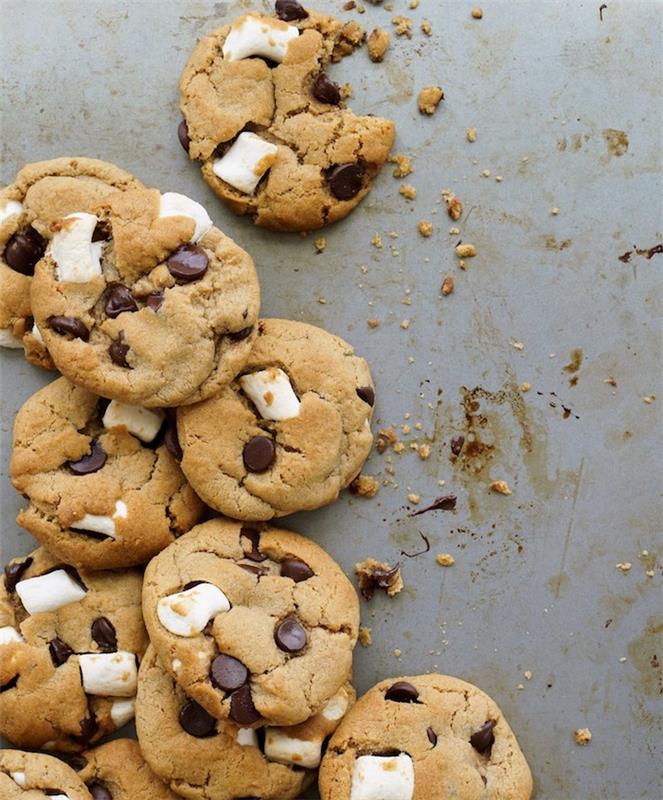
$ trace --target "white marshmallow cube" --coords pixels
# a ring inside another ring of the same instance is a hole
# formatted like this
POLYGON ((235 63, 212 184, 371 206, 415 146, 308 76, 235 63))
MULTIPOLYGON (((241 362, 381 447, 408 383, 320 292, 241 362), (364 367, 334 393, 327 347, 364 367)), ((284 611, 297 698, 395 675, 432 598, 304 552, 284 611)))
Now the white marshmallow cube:
POLYGON ((119 651, 111 653, 99 653, 83 654, 79 656, 79 663, 85 692, 93 695, 123 697, 134 697, 136 693, 137 679, 137 668, 135 654, 127 651, 119 651))
POLYGON ((257 408, 262 418, 272 420, 285 420, 299 416, 300 410, 300 402, 293 389, 287 374, 280 368, 273 367, 242 376, 238 379, 241 387, 257 408))
POLYGON ((12 626, 4 626, 0 628, 0 646, 13 642, 21 643, 25 641, 19 632, 12 626))
POLYGON ((324 737, 314 740, 299 739, 290 735, 287 728, 269 727, 265 729, 265 744, 264 748, 265 756, 270 760, 285 764, 290 764, 308 769, 314 769, 319 766, 321 759, 321 750, 324 737))
POLYGON ((233 23, 222 49, 224 59, 231 62, 254 56, 267 58, 278 63, 283 61, 287 52, 289 42, 299 36, 298 28, 269 18, 247 15, 240 18, 233 23))
POLYGON ((215 160, 212 167, 214 174, 238 190, 247 194, 252 194, 261 178, 274 163, 278 150, 277 146, 250 132, 242 132, 221 158, 215 160))
POLYGON ((215 586, 209 583, 202 583, 182 592, 176 593, 163 598, 158 602, 157 613, 159 620, 166 629, 177 635, 187 637, 193 637, 202 631, 211 618, 230 609, 230 604, 225 594, 215 586))
POLYGON ((195 223, 195 228, 194 233, 190 241, 194 243, 198 242, 214 224, 203 206, 185 195, 173 192, 168 192, 161 195, 159 213, 159 218, 164 218, 178 216, 183 216, 192 218, 195 223))
POLYGON ((135 713, 136 696, 125 699, 121 699, 113 701, 110 711, 111 720, 116 727, 120 728, 134 718, 135 713))
POLYGON ((23 771, 19 771, 11 772, 10 770, 10 776, 14 781, 16 783, 21 787, 25 787, 26 783, 26 776, 23 771))
POLYGON ((96 532, 114 539, 116 538, 116 529, 115 520, 119 518, 126 519, 128 514, 128 510, 126 505, 123 501, 117 500, 115 506, 115 511, 112 517, 102 515, 86 514, 81 518, 71 523, 70 527, 75 530, 79 530, 96 532))
POLYGON ((148 443, 154 440, 160 429, 166 414, 160 409, 153 410, 112 400, 109 404, 103 417, 103 426, 109 430, 120 427, 125 427, 130 434, 134 435, 142 441, 148 443))
POLYGON ((0 346, 12 349, 18 349, 23 347, 21 339, 15 336, 12 329, 8 328, 0 329, 0 346))
POLYGON ((248 728, 239 728, 236 735, 236 741, 242 746, 247 746, 258 747, 259 743, 256 730, 248 728))
POLYGON ((92 238, 98 220, 95 215, 82 212, 67 215, 63 220, 61 229, 54 235, 49 247, 50 253, 56 264, 55 274, 59 281, 75 283, 84 283, 101 274, 100 260, 103 241, 93 242, 92 238))
POLYGON ((17 201, 8 199, 10 200, 0 200, 0 224, 12 216, 17 215, 22 213, 23 207, 21 203, 17 201))
POLYGON ((397 756, 361 756, 356 759, 353 768, 351 793, 350 800, 409 800, 413 797, 415 780, 413 763, 411 757, 405 753, 401 753, 397 756))
POLYGON ((54 611, 70 603, 79 601, 86 595, 86 591, 62 568, 49 573, 20 581, 16 585, 16 591, 24 607, 29 614, 54 611))
POLYGON ((326 719, 333 722, 337 722, 344 716, 348 709, 349 702, 348 697, 345 691, 341 690, 329 700, 320 713, 326 719))

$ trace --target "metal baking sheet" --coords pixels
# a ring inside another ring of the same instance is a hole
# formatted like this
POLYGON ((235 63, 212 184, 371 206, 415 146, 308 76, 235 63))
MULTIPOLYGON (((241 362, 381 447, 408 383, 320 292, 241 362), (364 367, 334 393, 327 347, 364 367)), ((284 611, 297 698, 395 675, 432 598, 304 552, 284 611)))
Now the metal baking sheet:
MULTIPOLYGON (((320 325, 348 339, 372 364, 378 389, 376 429, 396 424, 405 452, 374 454, 364 471, 390 481, 372 501, 346 494, 332 507, 287 519, 285 524, 318 540, 351 574, 354 563, 368 556, 402 562, 406 587, 399 597, 363 603, 363 623, 372 628, 373 645, 356 651, 356 684, 361 692, 384 676, 440 670, 474 681, 497 700, 511 723, 534 772, 537 797, 551 800, 661 797, 662 579, 661 500, 660 272, 663 256, 644 252, 661 242, 661 1, 485 2, 482 20, 470 18, 471 2, 393 1, 393 11, 367 3, 365 13, 341 11, 342 1, 319 0, 316 7, 390 29, 395 13, 413 19, 413 37, 394 38, 383 65, 373 65, 362 51, 330 70, 336 81, 352 81, 354 109, 392 116, 399 126, 396 150, 413 156, 416 202, 406 202, 388 168, 369 197, 350 218, 324 232, 328 247, 317 256, 313 236, 277 235, 255 229, 223 208, 184 157, 177 140, 179 73, 198 36, 260 2, 3 0, 1 10, 2 180, 8 182, 24 162, 67 154, 101 157, 129 169, 148 184, 188 194, 206 205, 218 225, 252 253, 261 274, 264 315, 290 317, 320 325), (420 507, 441 494, 457 494, 457 511, 408 516, 408 493, 421 495, 420 507), (434 117, 424 119, 416 109, 416 93, 428 82, 443 85, 446 99, 434 117), (451 235, 440 192, 448 187, 466 206, 458 235, 451 235), (459 239, 476 244, 477 255, 460 271, 452 249, 459 239), (431 552, 408 560, 399 551, 420 549, 420 530, 431 539, 431 552), (576 746, 572 731, 585 726, 594 734, 589 747, 576 746), (464 434, 467 447, 453 463, 449 439, 464 434), (506 479, 513 493, 504 497, 487 489, 491 480, 506 479), (455 293, 442 298, 439 284, 447 273, 455 278, 455 293), (424 240, 415 227, 421 218, 433 221, 434 235, 424 240), (428 442, 432 455, 424 462, 409 445, 428 442), (439 551, 455 555, 453 568, 436 566, 439 551), (431 38, 418 30, 424 17, 432 23, 431 38), (466 128, 477 128, 476 143, 466 142, 466 128), (370 244, 376 231, 383 239, 381 251, 370 244)), ((2 559, 28 552, 34 543, 13 524, 20 501, 7 480, 12 419, 21 402, 52 376, 26 364, 19 352, 2 352, 2 559)))

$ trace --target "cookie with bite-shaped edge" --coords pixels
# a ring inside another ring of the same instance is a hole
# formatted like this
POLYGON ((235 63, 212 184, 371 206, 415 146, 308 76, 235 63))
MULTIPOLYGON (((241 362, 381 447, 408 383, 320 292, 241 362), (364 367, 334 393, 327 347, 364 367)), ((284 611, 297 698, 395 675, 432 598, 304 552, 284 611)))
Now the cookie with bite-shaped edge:
POLYGON ((27 359, 36 365, 53 369, 53 363, 44 344, 40 331, 33 326, 30 298, 30 288, 35 266, 53 235, 50 224, 74 211, 89 211, 113 193, 142 187, 142 183, 129 173, 110 163, 85 157, 63 157, 26 165, 18 173, 13 182, 0 191, 0 345, 7 347, 24 347, 27 359))
POLYGON ((41 389, 26 401, 15 418, 11 470, 13 484, 28 500, 28 506, 19 512, 17 521, 55 555, 79 568, 96 570, 130 566, 144 563, 196 523, 203 514, 204 506, 188 483, 179 466, 174 416, 160 409, 148 409, 103 399, 61 377, 41 389))
POLYGON ((179 140, 191 159, 201 161, 203 177, 220 199, 236 214, 249 215, 255 224, 277 231, 308 231, 345 218, 369 192, 392 147, 396 128, 391 120, 371 115, 359 116, 346 107, 341 89, 327 74, 330 62, 337 61, 363 43, 365 34, 356 22, 343 22, 289 0, 278 0, 274 17, 249 12, 200 39, 180 78, 180 103, 184 118, 178 130, 179 140))
POLYGON ((214 226, 203 206, 183 195, 147 189, 113 195, 92 214, 76 212, 52 224, 54 236, 37 266, 30 291, 34 318, 57 367, 70 381, 102 396, 145 407, 162 407, 200 401, 222 388, 242 369, 251 348, 259 306, 259 286, 252 258, 214 226))
POLYGON ((301 322, 271 319, 260 321, 255 344, 241 375, 221 392, 203 403, 177 410, 178 437, 183 451, 182 468, 194 488, 207 504, 233 519, 266 520, 300 511, 314 509, 333 502, 359 472, 370 452, 373 437, 370 429, 375 393, 368 365, 345 341, 319 328, 301 322))
POLYGON ((155 557, 146 568, 143 595, 143 612, 150 639, 169 673, 195 701, 216 719, 230 719, 245 727, 298 724, 318 712, 345 681, 351 669, 352 653, 358 634, 359 605, 355 589, 334 560, 314 542, 298 534, 266 526, 249 526, 219 517, 195 527, 155 557))
POLYGON ((452 797, 458 800, 529 800, 532 790, 531 773, 514 734, 496 703, 476 686, 446 675, 431 674, 421 676, 385 679, 368 691, 346 716, 331 739, 320 768, 319 785, 322 800, 447 800, 452 797))
POLYGON ((56 800, 90 800, 92 796, 80 778, 70 766, 53 756, 41 753, 24 752, 19 750, 1 749, 0 754, 0 796, 5 800, 35 800, 48 796, 56 800))
POLYGON ((140 665, 136 710, 136 728, 144 758, 158 775, 177 793, 192 800, 234 800, 238 798, 258 797, 262 800, 289 800, 296 797, 313 782, 325 743, 354 701, 354 690, 348 681, 341 687, 318 714, 299 725, 287 728, 254 729, 243 727, 229 720, 216 720, 185 694, 164 668, 151 646, 140 665))
POLYGON ((141 612, 142 574, 137 570, 78 572, 40 547, 28 556, 11 561, 5 568, 4 580, 0 580, 0 733, 17 747, 69 752, 83 750, 106 734, 118 729, 133 718, 138 663, 148 643, 141 612))

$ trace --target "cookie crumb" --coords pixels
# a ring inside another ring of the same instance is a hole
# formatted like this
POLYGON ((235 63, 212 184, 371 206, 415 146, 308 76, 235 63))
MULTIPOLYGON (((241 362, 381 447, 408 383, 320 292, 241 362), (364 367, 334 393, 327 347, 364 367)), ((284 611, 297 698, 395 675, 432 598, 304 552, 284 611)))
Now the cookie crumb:
POLYGON ((380 562, 372 558, 368 558, 354 566, 358 578, 360 590, 365 599, 370 600, 373 596, 376 589, 384 590, 389 597, 393 597, 403 589, 403 582, 400 569, 400 563, 393 566, 385 562, 380 562))
POLYGON ((468 142, 473 143, 476 141, 477 137, 477 132, 476 128, 472 127, 471 127, 467 129, 466 134, 466 138, 468 142))
POLYGON ((603 380, 603 383, 616 387, 617 386, 617 382, 615 378, 611 376, 603 380))
POLYGON ((413 505, 416 505, 420 503, 421 499, 420 495, 411 492, 411 493, 408 494, 407 498, 409 502, 413 505))
POLYGON ((394 177, 399 178, 404 177, 412 173, 413 169, 412 168, 411 158, 404 154, 395 154, 389 156, 388 161, 397 165, 392 174, 394 177))
POLYGON ((372 318, 367 320, 367 324, 370 328, 374 329, 380 326, 380 322, 379 320, 375 318, 372 318))
POLYGON ((417 227, 419 232, 422 237, 427 238, 431 236, 433 232, 433 226, 431 222, 427 220, 419 220, 417 227))
POLYGON ((418 455, 421 460, 427 460, 430 456, 430 452, 431 452, 429 444, 421 444, 417 449, 418 455))
POLYGON ((447 553, 441 553, 436 555, 436 563, 440 566, 445 567, 449 567, 455 564, 455 558, 451 554, 447 553))
POLYGON ((444 277, 441 287, 441 292, 443 296, 447 296, 451 294, 454 290, 454 280, 452 276, 448 275, 444 277))
POLYGON ((321 296, 319 298, 318 296, 317 302, 322 305, 326 305, 327 304, 327 300, 325 297, 321 296))
POLYGON ((394 655, 396 658, 400 658, 402 654, 402 650, 399 648, 395 648, 394 651, 394 655))
POLYGON ((412 20, 403 16, 395 16, 392 20, 395 30, 396 36, 406 36, 411 39, 412 35, 412 20))
POLYGON ((410 320, 409 319, 405 319, 401 321, 400 326, 402 329, 406 330, 409 328, 410 324, 410 320))
POLYGON ((389 428, 385 429, 381 429, 378 433, 376 440, 376 448, 381 455, 389 447, 395 448, 398 443, 397 434, 393 428, 389 428))
POLYGON ((377 249, 382 249, 383 247, 382 239, 379 233, 377 232, 376 231, 371 240, 371 244, 377 249))
POLYGON ((405 184, 399 188, 399 193, 408 200, 412 200, 416 199, 417 194, 417 190, 413 185, 409 184, 405 184))
POLYGON ((488 169, 484 169, 481 174, 482 174, 483 177, 490 177, 491 173, 492 172, 488 169))
POLYGON ((314 242, 314 246, 317 252, 321 253, 325 250, 327 245, 327 241, 325 237, 318 237, 314 242))
POLYGON ((381 28, 374 28, 369 36, 367 45, 369 57, 372 62, 377 63, 382 62, 385 54, 389 46, 390 40, 390 36, 389 32, 381 28))
POLYGON ((524 343, 519 341, 511 341, 511 344, 513 348, 519 351, 523 351, 525 347, 524 343))
POLYGON ((456 255, 460 258, 468 258, 476 256, 476 247, 472 244, 469 243, 465 244, 461 244, 457 245, 455 249, 456 255))
POLYGON ((380 487, 380 482, 373 476, 365 474, 360 474, 351 482, 349 487, 351 492, 362 497, 371 498, 375 496, 378 492, 380 487))
POLYGON ((345 83, 340 86, 340 92, 342 100, 346 100, 352 96, 352 85, 348 82, 345 83))
POLYGON ((367 627, 361 626, 358 632, 358 640, 362 647, 368 647, 372 645, 372 639, 371 628, 367 627))
POLYGON ((481 8, 477 7, 476 7, 471 10, 471 17, 474 19, 482 19, 483 16, 483 12, 481 8))
POLYGON ((615 565, 616 569, 617 569, 621 570, 624 574, 628 573, 631 569, 632 567, 632 563, 630 562, 620 562, 615 565))
POLYGON ((652 395, 648 395, 643 397, 643 402, 647 404, 651 404, 655 401, 656 397, 653 393, 652 395))
POLYGON ((490 490, 503 495, 511 495, 512 492, 508 484, 505 480, 497 480, 491 482, 489 486, 490 490))
POLYGON ((533 675, 532 671, 528 670, 527 670, 523 672, 525 679, 529 681, 532 679, 533 675))
POLYGON ((430 37, 432 34, 432 25, 430 21, 425 18, 420 25, 420 29, 425 35, 430 37))
POLYGON ((408 7, 412 10, 418 8, 420 1, 421 0, 409 0, 409 2, 408 7))
POLYGON ((444 200, 447 206, 447 210, 449 217, 456 222, 462 216, 463 210, 463 205, 459 198, 451 191, 445 190, 442 194, 444 200))
POLYGON ((344 57, 353 53, 356 49, 362 45, 366 38, 366 32, 356 21, 352 20, 345 23, 340 32, 332 53, 332 61, 335 63, 339 61, 344 57))
POLYGON ((577 745, 583 746, 587 745, 591 742, 592 738, 592 734, 589 728, 582 728, 574 731, 574 738, 577 745))
POLYGON ((444 92, 440 86, 430 85, 421 89, 418 96, 418 107, 420 112, 427 115, 434 114, 441 101, 444 99, 444 92))
POLYGON ((528 382, 525 382, 521 383, 520 388, 521 392, 525 393, 529 391, 531 388, 531 384, 528 382))
POLYGON ((449 230, 449 235, 459 235, 460 233, 460 229, 457 227, 451 227, 449 230))

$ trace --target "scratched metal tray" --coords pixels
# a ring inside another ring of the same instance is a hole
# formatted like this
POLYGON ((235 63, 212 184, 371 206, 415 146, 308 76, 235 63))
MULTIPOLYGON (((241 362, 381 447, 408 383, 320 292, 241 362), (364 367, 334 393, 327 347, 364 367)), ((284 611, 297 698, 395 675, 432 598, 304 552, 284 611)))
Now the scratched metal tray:
MULTIPOLYGON (((398 126, 397 150, 413 155, 417 200, 409 203, 398 192, 400 184, 386 169, 368 199, 350 218, 326 231, 327 249, 316 256, 313 239, 258 231, 220 206, 176 141, 179 73, 197 37, 255 4, 244 2, 81 0, 3 0, 1 18, 2 182, 27 161, 78 153, 114 161, 160 189, 184 192, 204 203, 220 226, 252 253, 261 274, 265 315, 291 317, 323 326, 348 339, 372 364, 378 389, 376 429, 396 425, 405 452, 374 454, 365 470, 389 482, 372 501, 346 494, 332 507, 288 519, 286 525, 314 537, 349 571, 366 556, 402 562, 406 589, 396 598, 363 603, 363 623, 372 628, 373 645, 356 651, 356 685, 361 692, 384 676, 440 670, 477 683, 497 700, 514 728, 535 775, 536 796, 548 800, 660 798, 661 794, 662 574, 660 334, 655 296, 663 257, 645 252, 661 242, 660 126, 661 122, 661 2, 508 2, 485 2, 483 20, 470 19, 470 2, 394 1, 392 12, 367 3, 365 14, 341 12, 371 28, 400 13, 414 20, 413 37, 394 40, 383 65, 372 65, 363 51, 332 69, 334 79, 352 81, 354 109, 393 116, 398 126), (442 84, 447 98, 433 118, 423 118, 415 108, 418 89, 431 82, 442 84), (408 493, 421 495, 421 507, 443 493, 457 495, 457 510, 409 516, 408 493), (442 189, 454 189, 466 207, 457 236, 440 200, 442 189), (476 244, 477 256, 460 271, 452 249, 459 239, 476 244), (589 726, 594 740, 585 748, 574 744, 573 730, 589 726), (399 552, 421 550, 420 531, 431 540, 431 552, 409 560, 399 552), (505 479, 514 493, 505 497, 487 489, 492 480, 505 479), (455 293, 441 298, 439 284, 447 273, 455 278, 455 293), (422 218, 434 222, 434 236, 422 239, 415 226, 422 218), (433 558, 439 551, 454 554, 455 566, 442 569, 433 558), (421 461, 410 443, 429 443, 431 458, 421 461), (452 457, 450 439, 466 438, 459 457, 452 457), (418 30, 427 16, 433 25, 430 39, 418 30), (467 127, 478 129, 474 145, 464 138, 467 127), (382 250, 369 243, 377 231, 383 239, 382 250), (614 565, 631 562, 627 574, 614 565)), ((13 415, 23 401, 52 376, 28 366, 18 352, 2 352, 2 560, 28 552, 34 543, 13 524, 20 501, 6 478, 13 415)), ((319 0, 316 7, 340 13, 342 1, 319 0)))

